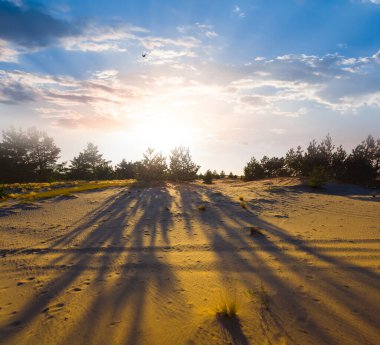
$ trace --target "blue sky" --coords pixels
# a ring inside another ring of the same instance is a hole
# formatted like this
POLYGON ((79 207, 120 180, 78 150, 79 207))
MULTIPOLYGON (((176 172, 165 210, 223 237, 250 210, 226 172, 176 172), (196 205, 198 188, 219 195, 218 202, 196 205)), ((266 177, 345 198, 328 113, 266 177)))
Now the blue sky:
POLYGON ((90 141, 98 145, 104 156, 116 163, 122 159, 137 160, 148 146, 153 146, 167 154, 173 146, 181 144, 189 146, 194 158, 203 168, 240 172, 251 156, 282 155, 291 147, 307 144, 313 138, 320 140, 329 132, 337 144, 343 144, 348 151, 368 135, 380 137, 380 0, 347 0, 333 1, 291 0, 275 1, 261 0, 229 1, 225 0, 129 1, 14 1, 0 1, 0 129, 35 126, 48 132, 62 149, 62 160, 70 160, 90 141))

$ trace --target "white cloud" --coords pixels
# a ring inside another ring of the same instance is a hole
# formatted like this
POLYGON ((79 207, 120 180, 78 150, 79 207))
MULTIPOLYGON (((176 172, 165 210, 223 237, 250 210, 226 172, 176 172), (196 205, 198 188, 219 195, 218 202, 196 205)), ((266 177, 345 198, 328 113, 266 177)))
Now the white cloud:
POLYGON ((0 39, 0 62, 17 62, 18 60, 18 58, 19 52, 10 45, 7 41, 0 39))
POLYGON ((141 38, 137 34, 149 32, 143 28, 130 26, 109 27, 99 26, 93 24, 88 26, 87 26, 83 33, 79 35, 66 37, 62 38, 59 43, 65 50, 71 50, 101 52, 106 51, 116 51, 125 52, 126 50, 127 43, 131 41, 137 41, 141 38))
POLYGON ((206 31, 205 34, 206 37, 211 38, 218 37, 218 34, 214 31, 206 31))
POLYGON ((233 15, 234 14, 240 18, 244 18, 245 17, 245 13, 243 12, 239 6, 235 5, 235 8, 234 6, 232 13, 233 11, 233 15))
POLYGON ((369 3, 376 4, 380 4, 380 0, 361 0, 362 3, 369 3))
POLYGON ((180 47, 190 49, 195 48, 199 46, 201 42, 197 39, 193 37, 185 37, 176 39, 170 38, 150 36, 138 38, 134 38, 139 41, 143 47, 149 49, 153 49, 167 47, 180 47))
POLYGON ((213 25, 209 24, 202 24, 197 22, 193 25, 190 25, 180 26, 176 28, 179 33, 184 34, 190 34, 197 37, 202 38, 202 36, 204 36, 210 39, 214 38, 219 36, 217 32, 215 30, 213 25))
POLYGON ((109 108, 124 106, 143 94, 142 90, 131 85, 126 85, 119 80, 115 71, 109 71, 97 72, 93 76, 86 80, 79 80, 69 77, 55 77, 48 75, 43 75, 28 73, 20 71, 0 71, 0 102, 8 104, 25 103, 33 103, 37 104, 43 102, 52 105, 64 107, 88 106, 93 110, 98 111, 103 114, 108 112, 109 108))
MULTIPOLYGON (((85 126, 88 116, 96 116, 102 124, 115 125, 124 119, 130 117, 152 116, 157 112, 177 114, 181 117, 196 114, 208 114, 197 119, 208 128, 218 120, 228 128, 233 125, 232 120, 237 116, 243 127, 249 127, 252 118, 265 118, 269 121, 293 121, 315 111, 351 114, 359 113, 361 109, 380 109, 380 81, 377 76, 380 75, 379 52, 366 57, 348 57, 336 55, 314 56, 288 54, 271 59, 257 58, 245 66, 223 66, 205 61, 197 54, 197 50, 173 46, 173 49, 154 48, 143 62, 143 72, 128 74, 128 79, 116 69, 97 71, 84 80, 66 76, 54 76, 46 74, 36 74, 19 71, 0 71, 0 102, 7 104, 31 104, 43 118, 63 126, 85 126)), ((275 128, 282 128, 283 124, 278 122, 275 128)))

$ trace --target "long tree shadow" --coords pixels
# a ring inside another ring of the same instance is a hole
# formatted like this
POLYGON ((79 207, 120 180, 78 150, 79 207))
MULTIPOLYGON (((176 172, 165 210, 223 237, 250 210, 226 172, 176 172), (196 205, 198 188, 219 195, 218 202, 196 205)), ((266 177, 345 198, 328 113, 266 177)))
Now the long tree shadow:
MULTIPOLYGON (((210 202, 205 212, 196 213, 203 225, 204 233, 210 242, 217 257, 217 270, 223 279, 230 278, 233 271, 238 280, 243 282, 250 281, 249 276, 253 274, 271 291, 277 291, 276 300, 277 308, 268 308, 262 320, 267 324, 262 326, 267 329, 270 324, 283 334, 287 336, 289 341, 296 342, 288 331, 290 323, 284 320, 291 312, 301 328, 302 324, 307 325, 308 339, 313 343, 339 344, 341 340, 332 332, 327 330, 327 326, 321 323, 322 316, 332 320, 337 325, 343 325, 345 330, 349 330, 348 336, 363 342, 362 328, 370 331, 372 335, 377 333, 379 323, 373 317, 374 308, 368 311, 367 307, 373 307, 373 303, 368 296, 376 296, 380 280, 379 275, 370 269, 347 262, 344 258, 330 255, 317 250, 302 240, 291 235, 284 230, 264 221, 248 210, 242 209, 237 201, 231 200, 228 196, 208 192, 204 193, 199 187, 199 194, 208 198, 210 202), (344 289, 341 284, 331 271, 319 270, 318 275, 320 293, 327 299, 325 303, 315 303, 311 305, 308 301, 303 300, 297 292, 297 288, 291 280, 284 279, 268 262, 268 258, 272 256, 283 265, 284 269, 296 277, 300 281, 306 281, 305 276, 310 267, 306 265, 290 252, 283 250, 283 244, 291 244, 296 252, 304 253, 326 264, 333 269, 342 269, 347 277, 346 285, 360 280, 364 283, 369 295, 353 293, 348 289, 344 289), (253 225, 263 228, 268 236, 262 236, 253 241, 246 228, 253 225), (363 320, 360 327, 345 315, 358 309, 363 320), (327 302, 332 300, 338 306, 338 310, 330 308, 327 302), (267 258, 262 257, 261 252, 268 253, 267 258), (308 312, 313 309, 312 315, 308 312)), ((184 190, 183 195, 183 202, 188 209, 194 208, 184 190)))
MULTIPOLYGON (((172 327, 185 331, 185 321, 190 312, 180 307, 187 304, 180 292, 181 286, 174 271, 179 265, 165 259, 165 252, 174 246, 186 250, 186 245, 172 245, 170 235, 173 225, 173 215, 169 211, 174 201, 164 186, 131 191, 124 190, 109 198, 63 236, 50 242, 49 248, 34 248, 19 250, 20 254, 33 256, 33 263, 25 269, 51 270, 55 275, 34 298, 26 303, 10 323, 0 329, 0 342, 11 343, 17 335, 30 325, 49 327, 48 319, 57 308, 65 308, 82 302, 80 293, 86 294, 73 323, 67 322, 60 338, 53 341, 58 344, 77 343, 102 344, 108 343, 131 344, 141 343, 148 335, 151 340, 157 331, 144 323, 147 319, 156 321, 159 328, 172 327)), ((290 343, 341 344, 340 334, 327 330, 327 326, 349 331, 345 335, 358 343, 370 343, 379 328, 379 322, 373 317, 379 313, 379 304, 369 299, 378 292, 380 277, 376 272, 362 265, 358 266, 340 256, 332 255, 339 249, 337 240, 310 241, 298 238, 282 229, 259 218, 251 210, 241 208, 238 201, 204 187, 178 186, 179 203, 184 217, 187 235, 193 234, 191 217, 199 221, 207 244, 189 245, 188 250, 212 250, 216 257, 215 269, 223 281, 235 278, 247 289, 252 288, 252 276, 267 289, 272 301, 261 309, 260 327, 270 344, 274 332, 284 335, 290 343), (368 294, 349 289, 341 285, 342 277, 337 278, 335 270, 345 277, 347 286, 360 281, 368 294), (310 294, 318 293, 319 302, 301 296, 297 281, 309 286, 310 294), (309 258, 324 264, 327 268, 317 270, 301 260, 297 253, 303 253, 309 258), (253 238, 249 235, 248 226, 262 227, 264 236, 253 238), (315 287, 307 280, 311 270, 316 276, 315 287), (345 317, 356 310, 361 320, 345 317), (310 332, 302 335, 301 342, 294 334, 300 330, 310 332), (198 204, 206 204, 206 210, 202 212, 197 209, 198 204)), ((238 320, 220 323, 229 341, 236 345, 249 343, 241 324, 238 320)), ((161 335, 158 344, 181 343, 181 339, 172 339, 170 335, 161 335)), ((356 245, 355 252, 364 256, 376 254, 376 250, 371 252, 356 245)), ((199 267, 190 263, 181 268, 195 270, 199 267)), ((373 238, 361 243, 378 243, 373 238)))
MULTIPOLYGON (((138 343, 142 335, 142 321, 147 310, 146 301, 148 292, 151 300, 156 300, 155 308, 161 304, 161 300, 169 299, 169 294, 178 288, 178 281, 169 265, 159 255, 161 250, 170 244, 169 229, 172 225, 171 213, 166 210, 170 208, 172 200, 165 187, 155 187, 133 192, 123 191, 108 199, 65 236, 51 243, 50 247, 37 253, 40 259, 49 260, 43 265, 39 265, 39 269, 54 270, 55 277, 44 287, 44 291, 25 304, 14 320, 0 329, 0 335, 2 343, 9 343, 25 327, 40 321, 41 316, 48 315, 55 308, 65 308, 67 292, 81 290, 77 285, 87 277, 88 288, 94 289, 91 297, 87 297, 90 301, 76 323, 68 328, 61 339, 54 339, 55 343, 82 343, 101 344, 110 343, 110 327, 117 327, 118 342, 128 344, 138 343), (129 224, 131 218, 135 218, 134 227, 129 224), (75 248, 70 247, 70 243, 75 243, 75 248)), ((161 308, 162 313, 183 313, 171 309, 169 303, 161 308)), ((175 294, 176 304, 184 305, 181 295, 175 294)))

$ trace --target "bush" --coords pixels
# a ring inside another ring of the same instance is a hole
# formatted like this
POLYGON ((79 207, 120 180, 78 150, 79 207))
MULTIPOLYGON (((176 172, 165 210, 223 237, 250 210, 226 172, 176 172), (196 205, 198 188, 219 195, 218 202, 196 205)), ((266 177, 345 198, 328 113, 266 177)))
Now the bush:
POLYGON ((213 175, 211 171, 212 170, 207 170, 204 176, 203 177, 203 182, 206 184, 212 184, 213 179, 213 175))
POLYGON ((328 174, 326 170, 323 166, 318 166, 313 168, 309 175, 308 180, 308 185, 312 188, 321 188, 323 184, 327 182, 328 180, 328 174))

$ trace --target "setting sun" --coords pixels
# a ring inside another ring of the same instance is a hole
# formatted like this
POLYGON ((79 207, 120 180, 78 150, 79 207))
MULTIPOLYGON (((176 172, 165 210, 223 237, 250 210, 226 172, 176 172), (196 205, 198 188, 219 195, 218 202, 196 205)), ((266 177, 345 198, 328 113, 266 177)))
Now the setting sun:
POLYGON ((182 123, 171 121, 165 121, 165 118, 161 117, 160 119, 155 119, 151 121, 146 121, 134 127, 131 133, 132 136, 136 141, 141 139, 146 147, 152 147, 167 153, 176 146, 184 145, 189 147, 193 146, 196 141, 195 131, 191 128, 182 123))

